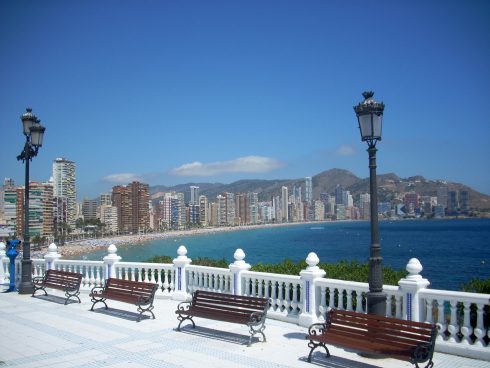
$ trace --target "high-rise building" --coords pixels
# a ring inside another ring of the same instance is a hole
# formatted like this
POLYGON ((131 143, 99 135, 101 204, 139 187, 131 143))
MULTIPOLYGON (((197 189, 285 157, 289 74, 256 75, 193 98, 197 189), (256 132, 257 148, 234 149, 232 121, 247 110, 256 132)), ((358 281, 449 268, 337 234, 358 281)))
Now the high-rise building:
POLYGON ((2 211, 3 223, 14 233, 15 233, 17 217, 16 211, 17 203, 17 193, 15 185, 13 180, 6 178, 2 190, 2 211))
POLYGON ((449 214, 457 212, 459 209, 459 199, 458 192, 456 191, 449 191, 448 194, 447 207, 447 211, 449 214))
POLYGON ((413 213, 420 208, 419 195, 415 192, 410 192, 405 194, 404 198, 405 212, 411 214, 413 213))
POLYGON ((448 187, 446 186, 442 186, 437 188, 437 203, 439 206, 443 206, 443 208, 447 208, 448 203, 448 187))
POLYGON ((198 204, 199 198, 199 186, 190 186, 190 204, 198 204))
POLYGON ((319 200, 316 200, 314 203, 314 220, 317 221, 322 221, 324 220, 325 212, 325 206, 323 202, 319 200))
POLYGON ((247 194, 245 194, 239 193, 235 195, 235 215, 236 213, 235 219, 236 225, 241 225, 248 224, 250 220, 249 217, 249 198, 247 194))
POLYGON ((67 199, 67 217, 68 223, 71 227, 75 227, 76 215, 76 184, 75 163, 63 158, 57 158, 53 163, 53 180, 54 186, 53 193, 54 197, 63 197, 67 199))
POLYGON ((222 195, 218 195, 217 198, 217 225, 220 226, 226 226, 227 224, 227 207, 226 205, 227 201, 226 197, 222 195))
POLYGON ((305 200, 306 202, 311 203, 313 199, 313 193, 312 182, 312 178, 310 177, 306 177, 305 180, 305 200))
POLYGON ((343 194, 344 190, 342 186, 338 185, 337 185, 335 189, 335 203, 338 204, 344 204, 343 201, 343 194))
MULTIPOLYGON (((29 182, 29 237, 40 236, 50 236, 54 234, 53 209, 53 187, 50 183, 29 182)), ((23 236, 24 232, 25 220, 24 213, 25 189, 23 186, 16 189, 17 194, 16 205, 16 231, 18 236, 23 236)))
POLYGON ((134 233, 145 232, 150 229, 150 219, 149 196, 149 185, 135 181, 134 181, 128 185, 130 192, 131 207, 132 211, 131 216, 131 231, 134 233))
POLYGON ((254 225, 258 223, 259 221, 258 198, 258 193, 252 192, 251 192, 247 194, 248 208, 247 223, 250 224, 254 225))
POLYGON ((82 212, 83 218, 85 221, 89 220, 93 220, 97 219, 97 209, 98 205, 97 200, 84 199, 82 203, 82 212))
POLYGON ((235 219, 236 215, 235 208, 235 197, 234 193, 226 192, 224 196, 225 196, 226 200, 226 225, 231 226, 235 225, 235 219))
POLYGON ((131 220, 132 210, 132 203, 130 197, 130 190, 125 186, 114 186, 112 190, 112 197, 111 199, 113 204, 117 209, 118 231, 123 234, 132 232, 132 224, 131 220))
POLYGON ((105 205, 112 205, 112 197, 111 193, 101 193, 99 199, 99 204, 100 206, 105 205))
POLYGON ((200 224, 203 226, 208 226, 209 222, 209 209, 208 200, 206 196, 200 194, 199 199, 200 215, 199 220, 200 218, 200 224))
POLYGON ((117 207, 108 204, 104 204, 100 206, 100 219, 101 223, 105 225, 103 228, 105 233, 112 234, 116 234, 118 231, 118 226, 117 215, 118 211, 117 207))
POLYGON ((469 201, 470 200, 469 195, 469 191, 465 190, 461 190, 459 193, 459 200, 460 210, 464 212, 468 212, 470 210, 470 206, 469 201))
POLYGON ((288 222, 289 218, 288 198, 288 188, 285 186, 283 186, 281 190, 282 195, 281 198, 282 222, 288 222))

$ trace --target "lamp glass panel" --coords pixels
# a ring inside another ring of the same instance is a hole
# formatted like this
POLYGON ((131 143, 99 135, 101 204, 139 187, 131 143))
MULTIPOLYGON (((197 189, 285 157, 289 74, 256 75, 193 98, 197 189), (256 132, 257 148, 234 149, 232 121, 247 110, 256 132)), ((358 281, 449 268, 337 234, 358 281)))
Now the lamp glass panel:
POLYGON ((34 126, 35 122, 35 120, 31 119, 23 119, 22 121, 23 127, 23 131, 26 136, 30 134, 30 128, 34 126))
POLYGON ((382 115, 372 114, 373 118, 373 137, 376 138, 381 138, 382 122, 382 115))
POLYGON ((366 115, 361 115, 358 117, 359 125, 361 131, 361 135, 363 139, 372 137, 371 115, 372 114, 364 114, 366 115))
POLYGON ((36 126, 31 127, 30 131, 31 135, 31 144, 37 147, 41 147, 43 142, 43 139, 45 128, 41 126, 38 124, 34 125, 36 126))

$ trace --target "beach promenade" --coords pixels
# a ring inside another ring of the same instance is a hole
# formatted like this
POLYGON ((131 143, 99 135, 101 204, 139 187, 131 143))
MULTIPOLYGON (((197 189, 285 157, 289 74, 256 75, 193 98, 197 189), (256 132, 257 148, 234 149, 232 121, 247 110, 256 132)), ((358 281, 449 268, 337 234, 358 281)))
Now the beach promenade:
MULTIPOLYGON (((4 338, 0 348, 0 367, 49 368, 71 368, 104 367, 108 368, 177 367, 255 367, 306 367, 355 368, 394 368, 413 367, 407 362, 390 359, 367 359, 349 351, 331 347, 332 358, 327 359, 322 352, 315 352, 312 364, 306 361, 309 350, 305 336, 307 329, 294 324, 268 319, 266 323, 267 343, 257 342, 247 348, 248 329, 244 326, 209 320, 196 319, 196 330, 186 326, 180 332, 176 331, 177 321, 174 312, 179 302, 166 299, 156 299, 155 320, 144 317, 140 323, 135 322, 137 314, 134 306, 113 301, 108 302, 109 310, 96 307, 94 312, 90 312, 91 302, 86 292, 81 294, 82 304, 72 303, 65 306, 61 292, 54 291, 48 296, 32 297, 15 293, 0 293, 0 325, 4 338)), ((434 353, 435 368, 490 368, 489 362, 438 353, 434 353)))

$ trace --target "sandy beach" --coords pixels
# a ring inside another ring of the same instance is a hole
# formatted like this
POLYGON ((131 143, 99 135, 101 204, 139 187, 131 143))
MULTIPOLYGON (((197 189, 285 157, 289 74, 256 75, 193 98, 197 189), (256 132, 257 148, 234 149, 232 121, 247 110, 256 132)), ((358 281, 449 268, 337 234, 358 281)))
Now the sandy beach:
MULTIPOLYGON (((299 223, 284 223, 278 224, 256 225, 221 227, 214 227, 185 230, 178 230, 165 232, 131 235, 125 235, 108 237, 93 239, 84 239, 65 243, 64 245, 58 247, 58 253, 65 257, 72 257, 86 254, 106 248, 113 243, 117 248, 125 246, 145 243, 153 240, 167 238, 174 238, 226 232, 250 230, 261 228, 283 226, 304 225, 310 222, 301 222, 299 223)), ((48 245, 42 247, 39 251, 32 252, 34 258, 41 258, 47 253, 48 245)), ((318 222, 314 222, 313 224, 318 224, 318 222)))

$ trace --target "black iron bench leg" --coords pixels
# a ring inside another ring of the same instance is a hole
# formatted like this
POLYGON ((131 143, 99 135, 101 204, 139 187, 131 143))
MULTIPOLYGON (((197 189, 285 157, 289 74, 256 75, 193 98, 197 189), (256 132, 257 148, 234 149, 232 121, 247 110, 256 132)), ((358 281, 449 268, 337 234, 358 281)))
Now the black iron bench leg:
POLYGON ((91 302, 92 300, 93 304, 90 310, 93 311, 94 306, 99 302, 102 302, 105 306, 106 311, 108 308, 107 304, 105 302, 106 299, 104 298, 96 299, 92 297, 91 302))
POLYGON ((42 287, 38 287, 34 285, 34 289, 32 295, 30 296, 34 297, 36 292, 39 290, 45 291, 44 292, 46 296, 48 295, 44 287, 40 286, 42 287))
POLYGON ((192 316, 185 316, 185 317, 179 314, 177 317, 177 318, 180 322, 177 328, 178 331, 181 331, 181 324, 186 320, 190 320, 192 323, 192 328, 195 328, 195 324, 192 318, 192 316))
POLYGON ((265 330, 265 325, 263 324, 261 324, 259 328, 254 328, 255 326, 250 325, 249 328, 250 336, 248 346, 251 346, 253 336, 256 334, 260 333, 261 334, 263 338, 263 342, 266 342, 266 337, 263 331, 265 330))
POLYGON ((79 303, 81 303, 81 301, 78 295, 80 294, 80 292, 70 293, 67 291, 65 291, 65 297, 66 297, 64 305, 66 305, 69 299, 73 297, 77 298, 79 303))
POLYGON ((137 321, 138 322, 142 321, 141 320, 142 314, 145 312, 150 312, 154 320, 155 318, 155 316, 152 310, 155 307, 152 305, 151 304, 148 308, 144 309, 139 305, 138 304, 138 309, 139 315, 137 321))
POLYGON ((311 362, 311 358, 314 350, 319 347, 323 347, 326 351, 326 355, 328 359, 331 356, 329 351, 327 347, 324 342, 319 342, 317 343, 311 340, 310 341, 307 346, 311 348, 307 361, 308 359, 308 362, 311 362))

